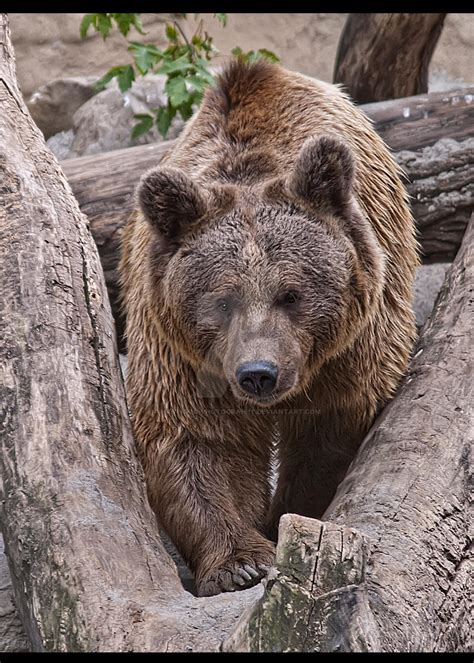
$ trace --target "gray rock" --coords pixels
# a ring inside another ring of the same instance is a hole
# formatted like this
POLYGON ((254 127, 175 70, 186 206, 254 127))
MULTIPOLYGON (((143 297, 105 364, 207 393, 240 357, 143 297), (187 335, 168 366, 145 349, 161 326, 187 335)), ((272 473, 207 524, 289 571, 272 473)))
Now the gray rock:
POLYGON ((436 298, 443 283, 445 275, 451 263, 437 263, 430 265, 423 265, 418 267, 416 277, 414 289, 414 307, 417 324, 420 328, 431 314, 436 298))
POLYGON ((47 139, 57 133, 68 130, 72 127, 74 113, 87 101, 96 94, 94 84, 98 77, 76 77, 57 79, 42 86, 34 92, 27 102, 28 108, 35 122, 47 139))
POLYGON ((46 142, 47 145, 59 161, 70 157, 72 150, 72 144, 74 140, 74 133, 72 129, 60 132, 50 137, 46 142))
MULTIPOLYGON (((164 88, 165 76, 149 75, 136 81, 130 90, 122 95, 115 80, 107 88, 90 99, 77 110, 73 118, 73 124, 74 138, 67 158, 109 151, 164 140, 155 127, 151 131, 137 139, 131 139, 132 130, 137 121, 133 115, 140 113, 151 113, 166 103, 164 88)), ((181 132, 184 122, 180 117, 176 117, 173 122, 168 132, 167 139, 173 139, 181 132)))

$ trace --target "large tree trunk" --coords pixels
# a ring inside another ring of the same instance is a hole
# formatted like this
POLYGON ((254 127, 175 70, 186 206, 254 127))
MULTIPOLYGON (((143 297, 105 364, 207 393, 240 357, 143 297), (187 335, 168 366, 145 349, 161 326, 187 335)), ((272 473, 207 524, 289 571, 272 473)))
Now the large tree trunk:
POLYGON ((234 598, 226 594, 201 601, 183 590, 175 566, 158 536, 156 522, 146 498, 143 477, 135 453, 117 355, 107 291, 96 246, 57 161, 45 147, 43 137, 31 119, 16 83, 11 43, 5 15, 0 15, 0 281, 2 288, 0 320, 1 466, 1 526, 11 573, 15 601, 33 650, 92 651, 216 649, 246 604, 255 599, 261 589, 257 587, 234 598))
POLYGON ((366 13, 352 13, 348 17, 341 35, 336 56, 334 75, 334 82, 343 84, 357 103, 366 103, 420 94, 428 90, 428 68, 430 60, 442 30, 446 14, 438 13, 400 13, 396 14, 366 13))
POLYGON ((11 587, 11 580, 7 562, 4 553, 3 537, 0 534, 0 653, 9 652, 29 651, 30 647, 29 642, 24 629, 18 615, 13 599, 11 587))
MULTIPOLYGON (((238 593, 198 599, 183 590, 175 567, 158 536, 155 518, 146 500, 143 477, 134 449, 113 334, 113 322, 97 250, 64 176, 29 115, 17 87, 6 17, 0 14, 0 281, 2 288, 0 319, 1 473, 0 515, 16 605, 33 649, 61 651, 214 651, 226 640, 236 646, 247 628, 242 622, 234 639, 229 638, 244 608, 251 609, 263 592, 260 586, 238 593)), ((326 515, 335 522, 326 524, 331 565, 315 566, 312 556, 309 584, 300 573, 301 592, 293 595, 303 603, 318 586, 326 607, 314 600, 303 624, 297 602, 287 638, 300 633, 292 648, 360 648, 363 637, 374 648, 432 647, 437 650, 467 647, 463 622, 465 589, 464 532, 467 510, 464 492, 471 402, 467 326, 473 275, 467 254, 473 236, 471 231, 452 271, 434 319, 422 336, 409 378, 366 441, 326 515), (354 640, 349 615, 360 620, 362 635, 354 640), (334 624, 340 640, 323 635, 334 624), (336 531, 343 546, 332 545, 336 531)), ((280 604, 274 627, 283 646, 285 621, 280 617, 288 606, 280 604)), ((311 520, 307 546, 318 548, 320 524, 311 520)), ((284 558, 288 540, 283 523, 277 559, 284 558)), ((278 589, 278 577, 269 582, 267 596, 278 589)), ((276 646, 262 635, 259 649, 276 646)))
POLYGON ((240 623, 223 648, 230 651, 472 651, 472 604, 474 569, 472 550, 473 524, 470 497, 472 485, 471 455, 474 438, 474 399, 472 341, 474 270, 474 223, 473 219, 458 255, 448 274, 432 317, 423 330, 409 372, 395 399, 387 406, 364 441, 322 522, 290 514, 281 518, 276 566, 262 599, 240 623))

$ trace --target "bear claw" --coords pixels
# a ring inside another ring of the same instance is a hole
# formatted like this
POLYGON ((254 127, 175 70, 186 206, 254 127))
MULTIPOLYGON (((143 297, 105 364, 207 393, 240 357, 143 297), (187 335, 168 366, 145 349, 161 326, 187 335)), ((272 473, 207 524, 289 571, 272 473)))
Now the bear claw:
POLYGON ((197 583, 198 595, 199 597, 215 595, 224 592, 228 592, 248 588, 256 584, 268 573, 270 566, 262 563, 257 563, 253 565, 246 563, 241 565, 237 563, 232 570, 228 568, 223 568, 219 569, 204 579, 197 583))

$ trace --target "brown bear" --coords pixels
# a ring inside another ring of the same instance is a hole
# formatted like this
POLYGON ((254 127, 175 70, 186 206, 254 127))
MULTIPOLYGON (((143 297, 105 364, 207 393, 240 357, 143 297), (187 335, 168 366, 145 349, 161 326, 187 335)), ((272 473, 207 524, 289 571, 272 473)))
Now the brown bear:
POLYGON ((136 440, 146 476, 149 498, 156 514, 195 575, 198 596, 247 587, 261 579, 272 562, 279 518, 285 511, 321 518, 377 412, 393 395, 406 368, 415 335, 411 290, 418 259, 413 221, 398 166, 368 120, 339 88, 262 61, 249 65, 236 60, 227 65, 214 87, 207 90, 201 106, 159 166, 144 174, 137 190, 137 208, 124 229, 121 268, 124 305, 127 316, 128 364, 127 391, 136 440), (279 465, 278 485, 272 499, 270 477, 274 445, 279 465))

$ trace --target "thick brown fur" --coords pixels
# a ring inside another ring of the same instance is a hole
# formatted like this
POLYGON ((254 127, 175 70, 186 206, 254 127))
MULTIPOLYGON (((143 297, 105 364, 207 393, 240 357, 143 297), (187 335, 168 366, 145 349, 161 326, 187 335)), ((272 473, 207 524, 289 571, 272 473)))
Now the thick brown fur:
POLYGON ((228 66, 159 168, 144 175, 137 194, 137 208, 123 232, 121 272, 128 341, 127 392, 137 444, 145 470, 151 505, 194 572, 200 596, 250 585, 261 577, 272 560, 279 515, 288 511, 320 518, 376 414, 393 395, 406 368, 415 335, 411 290, 418 259, 413 223, 399 169, 369 121, 338 88, 264 62, 248 66, 235 61, 228 66), (271 401, 259 401, 239 392, 234 370, 242 361, 264 359, 280 367, 277 388, 271 401), (280 479, 272 502, 269 480, 273 441, 277 441, 280 479))

